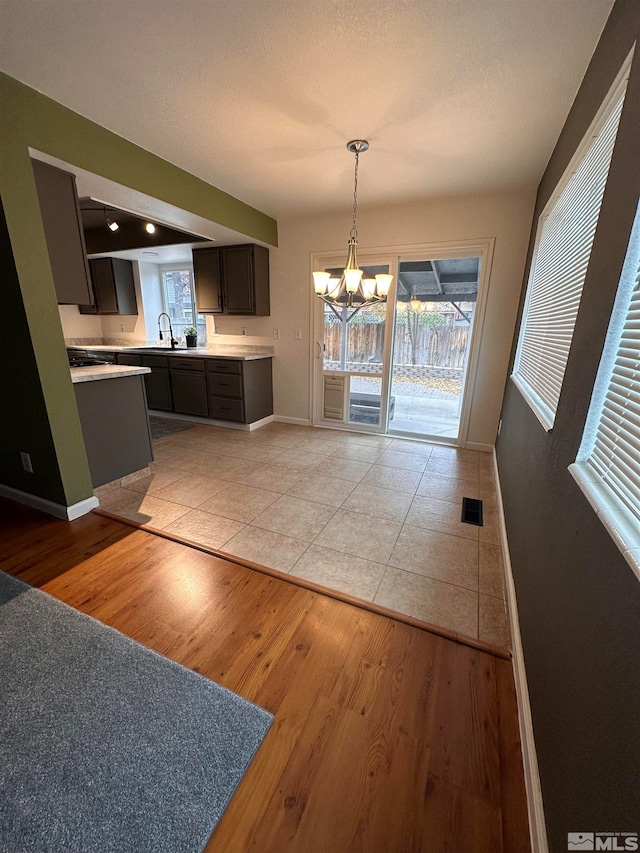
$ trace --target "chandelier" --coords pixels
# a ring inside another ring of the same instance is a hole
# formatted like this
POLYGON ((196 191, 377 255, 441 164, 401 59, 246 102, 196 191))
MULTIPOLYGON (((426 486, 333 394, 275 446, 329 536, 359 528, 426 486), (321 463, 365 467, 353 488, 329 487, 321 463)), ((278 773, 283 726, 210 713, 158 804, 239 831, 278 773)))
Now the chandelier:
POLYGON ((342 274, 339 278, 325 271, 316 271, 312 273, 315 293, 330 307, 340 320, 346 315, 346 321, 350 320, 364 307, 386 301, 393 276, 389 274, 378 274, 373 278, 364 278, 357 259, 358 234, 357 227, 357 191, 359 154, 368 150, 370 144, 365 140, 353 140, 347 143, 347 149, 355 155, 353 210, 353 222, 348 243, 348 251, 347 262, 342 274))

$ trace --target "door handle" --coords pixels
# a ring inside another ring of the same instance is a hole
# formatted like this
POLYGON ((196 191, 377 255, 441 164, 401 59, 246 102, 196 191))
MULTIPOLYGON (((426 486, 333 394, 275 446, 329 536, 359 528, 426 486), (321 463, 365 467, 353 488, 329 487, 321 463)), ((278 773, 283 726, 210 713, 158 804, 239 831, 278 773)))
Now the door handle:
POLYGON ((318 350, 318 354, 317 357, 320 358, 323 356, 325 346, 323 342, 319 341, 317 341, 318 350))

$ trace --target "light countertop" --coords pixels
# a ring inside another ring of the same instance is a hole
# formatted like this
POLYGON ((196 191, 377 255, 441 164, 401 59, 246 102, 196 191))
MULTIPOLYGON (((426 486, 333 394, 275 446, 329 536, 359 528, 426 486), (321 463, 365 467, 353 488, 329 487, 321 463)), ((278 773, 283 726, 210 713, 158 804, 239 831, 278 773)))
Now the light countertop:
POLYGON ((173 350, 169 347, 163 348, 109 345, 102 345, 67 345, 67 349, 91 352, 122 352, 155 355, 163 354, 184 357, 191 357, 226 358, 246 361, 274 357, 274 347, 238 346, 214 346, 179 349, 173 350))
POLYGON ((108 365, 96 365, 70 368, 72 383, 77 383, 116 378, 121 378, 127 376, 141 375, 151 372, 150 368, 144 367, 136 367, 124 365, 108 365))

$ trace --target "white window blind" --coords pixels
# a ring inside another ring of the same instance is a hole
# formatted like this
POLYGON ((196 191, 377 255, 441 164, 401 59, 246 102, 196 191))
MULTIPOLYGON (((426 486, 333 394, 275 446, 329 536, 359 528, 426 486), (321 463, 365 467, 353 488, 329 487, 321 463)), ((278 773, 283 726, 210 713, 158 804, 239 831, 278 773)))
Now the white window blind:
POLYGON ((605 483, 614 491, 636 518, 640 521, 640 272, 639 268, 629 303, 617 353, 612 369, 592 449, 587 461, 592 465, 605 483))
POLYGON ((540 218, 539 226, 512 378, 547 430, 552 428, 555 418, 585 278, 624 98, 624 87, 619 87, 582 144, 577 160, 563 179, 540 218))

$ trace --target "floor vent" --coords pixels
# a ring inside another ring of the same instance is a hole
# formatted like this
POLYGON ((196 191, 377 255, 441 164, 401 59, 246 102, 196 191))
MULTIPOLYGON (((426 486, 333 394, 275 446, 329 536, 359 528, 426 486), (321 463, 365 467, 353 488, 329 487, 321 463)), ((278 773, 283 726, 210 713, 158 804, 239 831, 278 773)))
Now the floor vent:
POLYGON ((462 504, 462 511, 461 520, 462 522, 479 526, 483 526, 483 506, 481 500, 463 497, 462 504))

